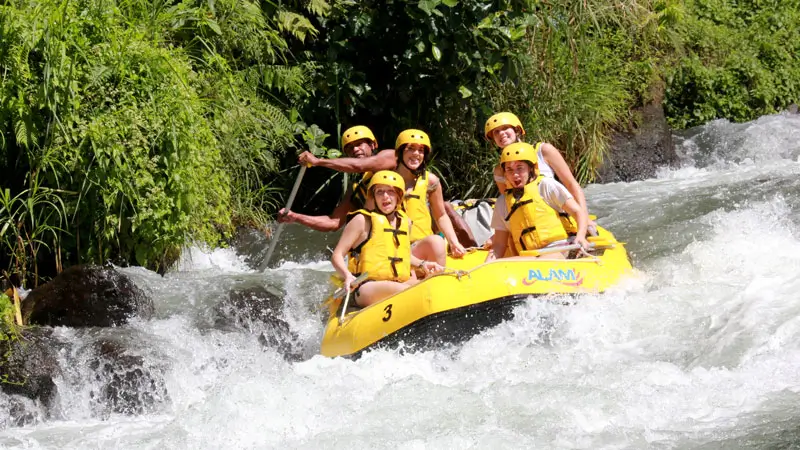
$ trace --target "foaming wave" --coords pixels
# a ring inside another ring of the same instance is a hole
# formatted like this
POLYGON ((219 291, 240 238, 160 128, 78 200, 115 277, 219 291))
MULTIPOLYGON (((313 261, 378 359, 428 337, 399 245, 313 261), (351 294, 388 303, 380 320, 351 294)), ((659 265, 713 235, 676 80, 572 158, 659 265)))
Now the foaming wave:
POLYGON ((761 117, 748 123, 732 123, 723 119, 710 122, 702 126, 680 133, 676 138, 679 142, 677 148, 678 152, 690 160, 698 167, 707 167, 724 168, 733 165, 748 165, 785 160, 797 161, 800 156, 800 115, 787 113, 761 117))
POLYGON ((252 272, 252 270, 247 264, 244 257, 237 254, 235 250, 231 248, 221 248, 210 250, 204 249, 197 247, 191 247, 183 250, 179 260, 173 272, 189 272, 208 271, 231 272, 252 272))
POLYGON ((301 269, 313 270, 316 271, 331 272, 333 268, 329 260, 321 260, 319 261, 313 261, 304 263, 291 261, 284 261, 280 266, 275 269, 267 269, 270 270, 283 270, 287 271, 301 269))

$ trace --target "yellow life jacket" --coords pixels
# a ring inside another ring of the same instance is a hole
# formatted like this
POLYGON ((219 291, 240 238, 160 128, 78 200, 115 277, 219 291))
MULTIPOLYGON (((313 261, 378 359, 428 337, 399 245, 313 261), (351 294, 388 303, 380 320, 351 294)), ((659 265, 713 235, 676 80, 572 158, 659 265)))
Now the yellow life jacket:
POLYGON ((362 177, 361 180, 352 184, 352 188, 351 203, 354 210, 361 209, 365 207, 367 199, 367 187, 372 177, 373 173, 371 172, 365 172, 362 177))
POLYGON ((564 212, 559 212, 558 215, 562 225, 568 236, 576 236, 578 228, 577 223, 574 218, 571 217, 568 213, 564 212))
POLYGON ((411 250, 408 232, 408 217, 400 210, 396 211, 400 219, 398 228, 394 228, 385 215, 362 209, 349 214, 350 218, 358 214, 363 214, 371 220, 371 226, 369 234, 366 240, 349 251, 348 270, 357 277, 364 272, 368 272, 368 280, 387 280, 403 282, 409 279, 411 274, 411 250))
POLYGON ((426 171, 425 173, 417 177, 416 183, 411 193, 407 193, 403 202, 403 209, 411 220, 412 222, 410 241, 415 242, 433 234, 432 225, 432 220, 429 209, 427 197, 430 173, 426 171))
POLYGON ((507 191, 505 197, 508 214, 505 220, 509 222, 509 229, 518 252, 525 250, 533 250, 542 248, 551 243, 557 241, 567 239, 567 234, 556 211, 546 203, 539 193, 539 185, 544 177, 540 175, 533 181, 528 183, 524 188, 524 192, 519 200, 515 199, 511 190, 507 191))

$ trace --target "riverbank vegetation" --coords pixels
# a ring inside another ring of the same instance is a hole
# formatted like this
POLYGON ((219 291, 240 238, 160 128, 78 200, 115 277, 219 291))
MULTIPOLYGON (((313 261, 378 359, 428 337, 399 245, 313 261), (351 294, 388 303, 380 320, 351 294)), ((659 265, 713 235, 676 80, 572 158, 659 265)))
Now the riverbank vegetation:
MULTIPOLYGON (((165 271, 188 243, 221 244, 238 224, 263 226, 283 202, 283 194, 293 178, 295 154, 303 148, 335 157, 342 127, 365 123, 377 133, 382 148, 390 148, 398 131, 411 126, 429 130, 434 142, 434 168, 444 176, 448 198, 491 195, 490 171, 497 153, 482 139, 483 123, 492 112, 511 109, 522 117, 531 140, 546 139, 561 148, 582 182, 591 181, 607 150, 609 133, 636 123, 631 108, 662 99, 672 124, 680 129, 720 117, 743 121, 783 108, 800 98, 800 19, 797 2, 710 0, 585 1, 487 0, 292 0, 283 2, 232 0, 7 0, 0 7, 0 264, 5 278, 31 285, 69 265, 87 262, 125 262, 165 271)), ((320 211, 324 194, 296 207, 320 211)))

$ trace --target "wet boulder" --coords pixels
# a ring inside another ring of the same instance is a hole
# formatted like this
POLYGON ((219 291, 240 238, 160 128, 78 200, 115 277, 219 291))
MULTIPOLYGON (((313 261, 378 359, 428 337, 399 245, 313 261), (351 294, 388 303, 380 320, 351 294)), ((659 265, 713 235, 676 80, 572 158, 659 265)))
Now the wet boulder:
POLYGON ((223 328, 242 328, 252 332, 261 325, 284 321, 280 317, 282 312, 283 296, 278 290, 261 286, 250 286, 246 287, 235 287, 229 293, 215 308, 217 316, 216 325, 223 328))
POLYGON ((67 346, 53 336, 52 329, 35 327, 27 329, 17 338, 0 339, 0 388, 7 395, 24 397, 31 400, 39 411, 31 410, 29 403, 15 398, 10 405, 10 422, 19 426, 31 423, 40 413, 45 419, 55 415, 58 393, 54 378, 62 375, 57 356, 59 351, 67 346))
POLYGON ((283 295, 278 290, 261 286, 250 286, 231 289, 227 298, 223 299, 216 307, 217 316, 216 325, 221 328, 242 329, 259 334, 259 342, 266 347, 273 348, 290 360, 298 359, 299 338, 296 333, 292 331, 290 325, 282 318, 283 302, 283 295))
POLYGON ((152 317, 154 310, 153 302, 130 278, 111 267, 103 267, 92 265, 82 265, 68 268, 48 283, 30 292, 22 303, 22 312, 26 324, 78 327, 106 327, 123 325, 131 318, 136 316, 148 319, 152 317))
POLYGON ((110 340, 101 340, 93 344, 88 366, 94 375, 95 383, 90 395, 95 408, 101 416, 106 416, 110 413, 137 415, 155 411, 169 399, 161 369, 148 365, 142 356, 133 354, 123 343, 110 340))
POLYGON ((627 182, 646 179, 655 177, 658 169, 665 166, 676 166, 679 160, 672 141, 672 131, 666 120, 665 114, 658 93, 653 103, 637 108, 633 112, 635 120, 628 130, 618 131, 612 134, 609 153, 606 157, 602 167, 598 170, 596 182, 602 183, 623 181, 627 182))

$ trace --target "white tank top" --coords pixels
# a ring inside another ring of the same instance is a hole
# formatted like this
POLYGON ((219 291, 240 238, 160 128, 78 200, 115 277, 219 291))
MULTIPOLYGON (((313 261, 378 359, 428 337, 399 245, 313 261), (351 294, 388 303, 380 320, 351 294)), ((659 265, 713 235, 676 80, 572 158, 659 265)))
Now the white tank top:
MULTIPOLYGON (((539 169, 540 174, 546 177, 555 178, 554 170, 548 165, 543 156, 540 146, 537 152, 538 162, 537 164, 539 169)), ((494 178, 496 182, 501 183, 506 183, 505 175, 495 175, 494 178)))

